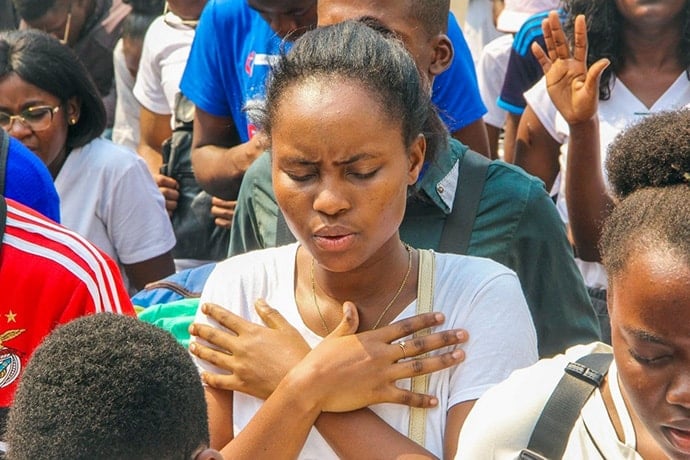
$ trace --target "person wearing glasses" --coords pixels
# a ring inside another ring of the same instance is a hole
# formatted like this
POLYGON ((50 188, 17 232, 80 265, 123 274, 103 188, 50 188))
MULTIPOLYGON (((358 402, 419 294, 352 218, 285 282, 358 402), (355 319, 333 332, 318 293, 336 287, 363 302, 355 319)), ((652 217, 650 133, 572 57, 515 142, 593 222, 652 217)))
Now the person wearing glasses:
POLYGON ((108 129, 113 126, 116 98, 114 82, 113 51, 122 31, 122 23, 131 9, 123 0, 13 0, 16 11, 22 21, 22 28, 28 27, 45 31, 59 39, 62 43, 70 47, 84 64, 95 83, 106 109, 108 129))
POLYGON ((163 200, 143 162, 135 153, 100 137, 105 125, 105 110, 94 84, 83 65, 72 51, 44 32, 30 30, 0 33, 0 110, 3 114, 0 127, 19 140, 44 161, 53 177, 61 202, 62 223, 85 237, 117 261, 129 288, 139 290, 149 282, 160 279, 175 271, 170 251, 176 243, 163 200))

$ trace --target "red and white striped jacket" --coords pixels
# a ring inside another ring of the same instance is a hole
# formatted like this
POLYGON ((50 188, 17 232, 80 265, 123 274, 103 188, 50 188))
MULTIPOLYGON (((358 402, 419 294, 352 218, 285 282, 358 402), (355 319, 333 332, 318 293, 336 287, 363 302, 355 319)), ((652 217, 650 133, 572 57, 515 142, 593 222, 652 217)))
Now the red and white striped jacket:
POLYGON ((10 406, 21 373, 32 353, 46 335, 58 325, 84 315, 101 312, 134 315, 134 311, 117 266, 110 258, 78 234, 55 223, 17 202, 6 198, 7 206, 6 226, 0 250, 0 408, 10 406))

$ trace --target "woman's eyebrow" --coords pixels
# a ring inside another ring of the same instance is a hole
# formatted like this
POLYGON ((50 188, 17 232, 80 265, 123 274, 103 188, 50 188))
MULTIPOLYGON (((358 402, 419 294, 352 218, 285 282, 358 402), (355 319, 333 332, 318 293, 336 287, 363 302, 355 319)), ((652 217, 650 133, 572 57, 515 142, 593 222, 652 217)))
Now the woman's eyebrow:
POLYGON ((664 345, 667 345, 667 343, 664 339, 657 335, 645 330, 637 328, 627 327, 622 328, 629 334, 642 341, 664 345))
POLYGON ((360 153, 352 156, 343 160, 335 161, 334 164, 339 165, 348 165, 354 163, 358 161, 374 158, 376 156, 375 155, 368 153, 360 153))

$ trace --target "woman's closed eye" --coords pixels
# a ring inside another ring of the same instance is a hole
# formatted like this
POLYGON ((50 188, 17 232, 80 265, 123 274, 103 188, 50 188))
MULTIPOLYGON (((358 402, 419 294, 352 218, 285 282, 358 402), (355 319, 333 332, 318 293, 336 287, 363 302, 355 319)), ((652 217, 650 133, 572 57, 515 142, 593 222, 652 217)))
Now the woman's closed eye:
POLYGON ((660 365, 665 363, 671 358, 670 354, 639 353, 634 350, 630 347, 629 352, 633 359, 643 365, 660 365))
POLYGON ((355 179, 364 180, 372 178, 377 174, 380 168, 375 168, 377 169, 366 171, 349 171, 348 170, 347 175, 354 177, 355 179))

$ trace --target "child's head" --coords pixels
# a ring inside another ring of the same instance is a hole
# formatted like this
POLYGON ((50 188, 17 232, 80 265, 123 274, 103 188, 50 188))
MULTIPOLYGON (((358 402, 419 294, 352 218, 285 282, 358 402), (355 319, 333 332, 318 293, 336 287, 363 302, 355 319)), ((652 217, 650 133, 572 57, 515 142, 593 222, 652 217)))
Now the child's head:
POLYGON ((446 70, 450 65, 453 55, 452 45, 446 34, 451 0, 318 0, 318 26, 332 25, 347 20, 360 20, 364 18, 373 18, 399 37, 413 57, 421 73, 430 79, 446 70))
POLYGON ((687 111, 652 116, 624 132, 615 142, 608 165, 613 188, 622 199, 617 205, 607 221, 600 243, 603 261, 609 276, 608 303, 611 321, 612 343, 621 383, 627 400, 654 441, 672 458, 686 458, 690 453, 690 287, 690 150, 690 134, 687 111))
POLYGON ((98 314, 77 319, 56 329, 36 350, 25 371, 9 415, 6 437, 9 459, 51 458, 60 459, 191 459, 209 444, 205 398, 198 374, 187 352, 166 332, 132 317, 109 314, 98 314))
POLYGON ((136 78, 138 71, 143 48, 143 43, 146 32, 153 21, 161 12, 151 13, 144 13, 136 11, 132 11, 127 16, 123 22, 122 40, 123 42, 123 52, 127 69, 132 77, 136 78))

